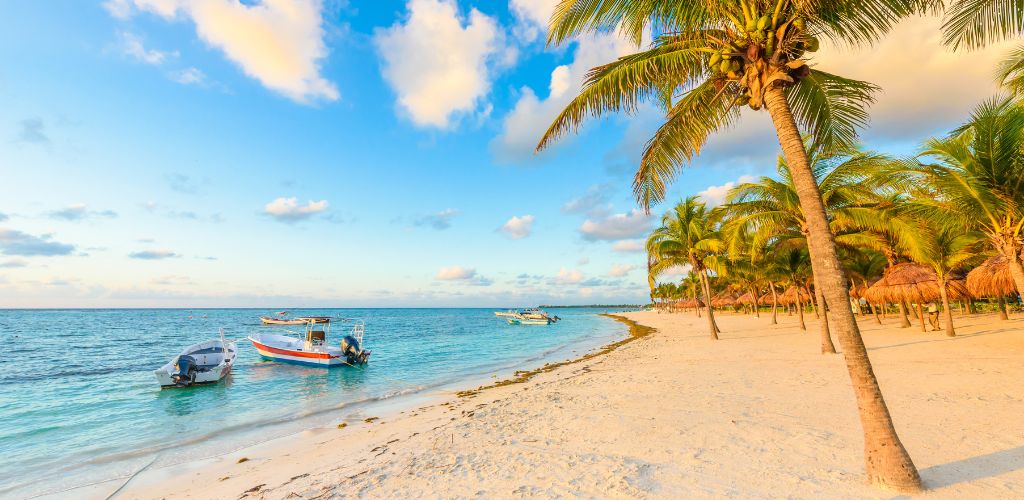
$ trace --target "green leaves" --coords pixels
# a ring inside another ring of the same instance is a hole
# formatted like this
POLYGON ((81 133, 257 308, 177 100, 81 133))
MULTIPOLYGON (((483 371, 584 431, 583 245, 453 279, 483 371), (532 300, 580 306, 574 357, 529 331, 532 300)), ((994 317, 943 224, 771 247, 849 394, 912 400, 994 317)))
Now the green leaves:
POLYGON ((666 37, 661 44, 649 50, 623 57, 611 63, 597 67, 588 72, 581 91, 556 118, 539 142, 537 150, 543 149, 569 131, 578 129, 588 117, 595 117, 608 112, 634 112, 640 102, 653 97, 663 99, 666 92, 670 95, 677 82, 685 82, 702 74, 706 69, 704 65, 707 55, 703 40, 690 40, 679 37, 666 37))
POLYGON ((718 90, 714 81, 706 80, 681 98, 668 114, 668 119, 648 142, 642 155, 640 165, 634 179, 634 194, 640 205, 647 211, 652 204, 664 200, 667 184, 673 180, 678 170, 700 152, 709 135, 733 124, 739 117, 739 109, 733 106, 734 93, 727 87, 718 90))
POLYGON ((833 151, 851 148, 855 146, 857 138, 857 130, 867 125, 869 119, 868 108, 874 101, 874 93, 879 88, 866 82, 845 78, 818 70, 811 70, 809 76, 800 80, 798 84, 787 89, 787 97, 794 115, 802 130, 811 135, 815 143, 826 150, 833 151))
POLYGON ((947 12, 943 25, 943 43, 957 49, 978 49, 988 44, 1018 36, 1024 31, 1024 2, 1017 0, 957 0, 952 2, 947 12))

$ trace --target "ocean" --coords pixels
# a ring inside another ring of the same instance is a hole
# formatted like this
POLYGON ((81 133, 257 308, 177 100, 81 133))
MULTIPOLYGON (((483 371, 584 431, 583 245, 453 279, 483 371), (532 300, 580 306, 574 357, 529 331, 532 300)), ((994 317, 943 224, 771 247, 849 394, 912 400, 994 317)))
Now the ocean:
POLYGON ((328 341, 336 344, 358 318, 366 324, 365 348, 374 351, 366 367, 313 368, 263 360, 247 340, 238 341, 238 356, 232 375, 217 385, 161 390, 152 373, 191 343, 218 338, 222 327, 227 339, 242 339, 252 331, 301 332, 302 326, 262 326, 257 318, 272 311, 249 309, 0 310, 0 336, 6 349, 0 359, 0 497, 31 497, 131 475, 142 467, 161 467, 231 452, 264 441, 367 416, 386 405, 414 404, 419 397, 472 387, 553 361, 573 358, 628 335, 625 325, 597 314, 615 310, 570 308, 548 310, 563 320, 548 326, 511 326, 493 315, 493 309, 292 309, 293 315, 322 315, 336 317, 328 341))

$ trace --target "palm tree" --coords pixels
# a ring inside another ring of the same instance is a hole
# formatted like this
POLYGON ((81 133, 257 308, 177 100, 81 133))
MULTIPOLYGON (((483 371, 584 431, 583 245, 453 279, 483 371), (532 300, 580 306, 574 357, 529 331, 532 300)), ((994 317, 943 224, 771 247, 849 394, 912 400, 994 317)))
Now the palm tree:
MULTIPOLYGON (((843 233, 836 237, 837 243, 847 247, 877 252, 885 257, 885 270, 890 269, 910 255, 925 252, 930 244, 920 222, 903 208, 908 200, 903 188, 886 185, 896 177, 891 168, 881 168, 874 172, 870 183, 875 186, 883 186, 878 203, 874 205, 846 207, 842 212, 842 216, 836 223, 837 229, 843 233)), ((901 322, 900 328, 907 328, 912 325, 908 317, 908 306, 900 300, 897 305, 901 322)), ((899 169, 902 163, 894 163, 894 168, 899 169)))
MULTIPOLYGON (((686 162, 698 154, 708 136, 738 121, 741 107, 769 111, 806 217, 814 272, 827 302, 838 304, 848 301, 847 285, 818 187, 801 138, 801 127, 826 149, 849 147, 855 140, 857 127, 864 126, 875 86, 809 68, 806 56, 819 48, 819 36, 842 44, 868 44, 880 38, 899 20, 919 9, 920 0, 845 0, 825 1, 753 0, 709 0, 701 2, 681 2, 677 0, 562 0, 554 10, 547 42, 555 45, 591 31, 616 30, 638 44, 653 25, 659 34, 651 48, 592 69, 580 94, 569 103, 541 138, 538 149, 542 149, 590 116, 619 111, 634 112, 642 101, 658 101, 667 111, 666 121, 646 145, 634 183, 635 195, 645 208, 665 198, 666 186, 686 162)), ((858 404, 864 433, 866 472, 870 482, 905 491, 917 491, 921 486, 919 474, 897 435, 851 310, 843 306, 835 310, 835 322, 858 404)))
POLYGON ((805 247, 791 245, 779 245, 771 253, 775 268, 780 276, 782 276, 785 282, 797 290, 796 299, 796 308, 798 313, 800 328, 806 330, 804 316, 803 305, 800 300, 800 289, 810 275, 810 257, 805 247))
MULTIPOLYGON (((943 42, 955 49, 976 50, 989 44, 1018 37, 1024 33, 1024 3, 1017 0, 955 0, 949 3, 943 25, 943 42)), ((997 78, 1003 87, 1018 96, 1024 95, 1024 45, 1020 45, 1010 51, 997 68, 997 78)), ((922 0, 922 6, 926 9, 939 10, 944 6, 942 0, 922 0)))
POLYGON ((1007 259, 1009 268, 1019 294, 1024 297, 1024 265, 1021 254, 1024 249, 1024 109, 1009 98, 993 98, 982 103, 974 110, 971 120, 948 137, 929 139, 919 157, 927 163, 910 165, 902 169, 902 179, 892 178, 902 189, 923 191, 916 198, 917 209, 912 215, 936 220, 952 218, 955 223, 982 232, 993 249, 1007 259))
POLYGON ((945 332, 948 337, 956 336, 952 320, 952 314, 949 303, 949 287, 953 272, 964 268, 967 264, 976 263, 982 257, 978 247, 985 239, 980 233, 968 231, 964 228, 953 223, 941 223, 931 224, 924 233, 930 236, 930 245, 923 247, 922 251, 911 256, 915 262, 928 266, 935 273, 945 317, 945 332))
MULTIPOLYGON (((851 288, 856 287, 859 280, 861 286, 866 289, 870 284, 871 281, 882 276, 887 266, 887 261, 884 255, 870 249, 865 250, 855 249, 856 250, 846 252, 843 260, 843 264, 851 281, 851 288)), ((868 301, 868 305, 877 323, 882 324, 874 304, 868 301)), ((905 313, 902 317, 906 318, 905 313)))
MULTIPOLYGON (((762 242, 773 238, 795 240, 807 245, 810 229, 794 181, 784 157, 779 156, 778 179, 763 177, 755 182, 745 183, 733 188, 727 196, 727 204, 720 208, 728 213, 732 230, 754 233, 753 241, 762 242)), ((805 144, 812 167, 812 174, 819 187, 830 226, 843 222, 843 211, 873 201, 878 198, 867 181, 878 168, 891 162, 887 156, 851 150, 842 152, 828 152, 817 146, 805 144)), ((826 305, 821 280, 815 279, 814 291, 821 315, 821 353, 835 353, 829 330, 826 305)), ((841 303, 844 309, 849 301, 848 294, 841 303)), ((808 245, 809 249, 813 257, 813 247, 808 245)))
POLYGON ((717 229, 709 219, 706 205, 695 196, 691 196, 681 202, 663 216, 661 226, 655 229, 647 239, 646 246, 652 273, 656 276, 665 270, 677 266, 689 265, 693 271, 700 277, 711 337, 717 340, 719 331, 710 302, 712 294, 708 278, 708 268, 717 268, 716 253, 724 250, 724 243, 719 239, 717 229))
POLYGON ((700 276, 691 270, 687 274, 682 280, 681 287, 694 302, 694 309, 697 316, 700 317, 699 295, 701 295, 702 283, 700 276))

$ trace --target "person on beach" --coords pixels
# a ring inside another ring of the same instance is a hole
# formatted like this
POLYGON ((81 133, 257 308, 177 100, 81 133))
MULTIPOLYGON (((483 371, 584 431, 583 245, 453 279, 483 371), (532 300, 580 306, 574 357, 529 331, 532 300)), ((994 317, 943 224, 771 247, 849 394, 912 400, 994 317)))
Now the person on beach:
POLYGON ((939 331, 939 314, 938 307, 936 302, 931 302, 928 307, 929 321, 932 326, 932 331, 939 331))

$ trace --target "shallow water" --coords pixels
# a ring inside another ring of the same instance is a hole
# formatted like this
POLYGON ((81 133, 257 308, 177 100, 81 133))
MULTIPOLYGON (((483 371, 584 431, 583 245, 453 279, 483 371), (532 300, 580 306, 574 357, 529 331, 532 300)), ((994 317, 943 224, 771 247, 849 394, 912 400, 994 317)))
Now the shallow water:
POLYGON ((315 368, 264 361, 246 340, 238 343, 239 354, 232 374, 218 385, 160 390, 152 373, 189 344, 218 337, 218 329, 223 327, 227 338, 243 338, 252 331, 299 332, 302 326, 261 326, 257 317, 269 311, 245 309, 175 310, 130 310, 1 310, 0 333, 7 351, 0 359, 0 496, 25 497, 123 476, 149 464, 160 466, 228 452, 255 443, 365 413, 384 400, 392 403, 443 386, 476 383, 488 377, 575 356, 624 336, 627 328, 592 309, 554 309, 564 321, 548 326, 509 326, 489 309, 325 309, 293 311, 295 315, 327 315, 346 319, 333 324, 329 341, 335 343, 351 329, 351 318, 366 321, 365 347, 374 351, 368 367, 315 368))

